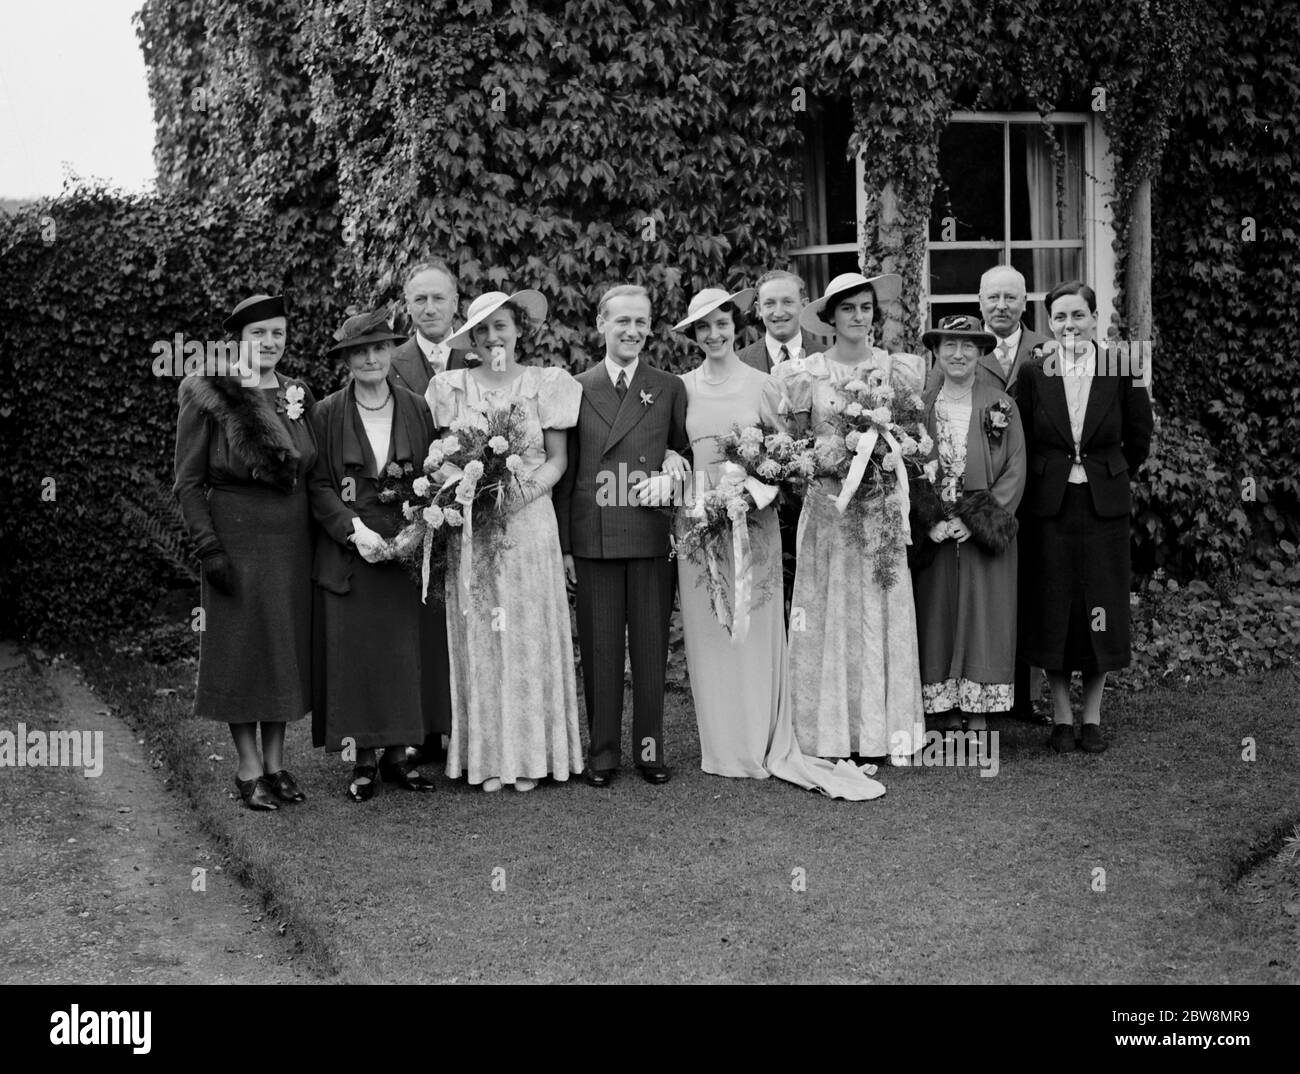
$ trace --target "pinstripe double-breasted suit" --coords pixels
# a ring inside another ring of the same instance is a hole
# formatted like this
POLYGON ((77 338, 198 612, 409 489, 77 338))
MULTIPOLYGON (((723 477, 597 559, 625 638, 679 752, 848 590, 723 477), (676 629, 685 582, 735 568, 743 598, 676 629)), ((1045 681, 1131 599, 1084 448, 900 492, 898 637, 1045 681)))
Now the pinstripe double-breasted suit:
POLYGON ((676 573, 669 558, 670 513, 629 503, 628 492, 640 479, 660 470, 669 447, 685 456, 689 446, 686 430, 686 389, 680 378, 652 367, 642 358, 621 402, 603 360, 577 377, 583 392, 578 421, 568 434, 568 467, 553 496, 563 553, 573 555, 577 579, 576 601, 585 701, 590 733, 589 767, 596 771, 618 769, 620 757, 625 653, 630 657, 633 680, 633 753, 637 766, 652 769, 664 767, 663 708, 669 625, 676 573))

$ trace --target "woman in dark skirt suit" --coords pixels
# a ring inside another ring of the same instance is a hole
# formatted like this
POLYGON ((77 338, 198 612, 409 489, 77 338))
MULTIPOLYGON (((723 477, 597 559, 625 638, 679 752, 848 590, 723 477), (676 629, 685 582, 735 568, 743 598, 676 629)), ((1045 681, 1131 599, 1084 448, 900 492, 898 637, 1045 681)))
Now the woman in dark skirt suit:
POLYGON ((422 605, 419 585, 401 564, 384 558, 385 543, 403 527, 402 497, 387 504, 379 498, 383 488, 394 481, 384 473, 391 464, 414 467, 406 478, 419 475, 435 430, 425 399, 387 381, 393 346, 404 338, 393 333, 383 309, 349 318, 337 333, 330 353, 342 356, 353 378, 347 386, 323 399, 312 414, 320 449, 310 483, 312 510, 319 523, 314 578, 318 587, 313 731, 315 744, 339 752, 350 738, 356 750, 355 766, 346 791, 354 802, 371 799, 377 777, 411 791, 434 791, 435 784, 418 773, 406 758, 406 747, 450 730, 450 692, 444 606, 434 598, 422 605), (376 750, 385 751, 376 765, 376 750))
POLYGON ((1045 299, 1056 344, 1049 342, 1017 379, 1015 392, 1024 430, 1029 473, 1025 497, 1032 585, 1022 585, 1021 657, 1046 670, 1052 689, 1055 725, 1049 744, 1060 753, 1077 748, 1068 687, 1073 670, 1081 671, 1083 683, 1083 724, 1078 746, 1097 754, 1107 747, 1100 732, 1101 702, 1107 672, 1128 666, 1130 658, 1129 614, 1131 478, 1147 457, 1153 428, 1152 408, 1146 386, 1126 369, 1110 368, 1106 349, 1095 344, 1096 296, 1086 284, 1071 282, 1058 285, 1045 299))
POLYGON ((282 764, 286 722, 306 716, 310 706, 312 586, 311 520, 306 477, 316 458, 315 436, 309 419, 314 397, 304 384, 275 371, 284 352, 287 322, 282 298, 256 294, 240 303, 222 325, 252 359, 244 375, 188 376, 180 383, 174 490, 202 565, 200 657, 195 715, 229 723, 239 757, 236 781, 242 800, 253 810, 276 810, 279 802, 299 802, 305 797, 282 764))

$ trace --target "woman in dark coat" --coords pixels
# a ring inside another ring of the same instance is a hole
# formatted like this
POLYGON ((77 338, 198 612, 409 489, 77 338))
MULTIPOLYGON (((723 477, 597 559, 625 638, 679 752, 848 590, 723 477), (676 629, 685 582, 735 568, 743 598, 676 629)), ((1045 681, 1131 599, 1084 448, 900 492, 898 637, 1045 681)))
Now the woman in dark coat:
POLYGON ((311 677, 311 521, 306 478, 316 458, 315 438, 309 417, 314 400, 305 384, 275 372, 284 351, 287 322, 282 298, 256 294, 240 303, 223 324, 247 360, 242 378, 231 373, 186 377, 179 386, 174 490, 202 565, 200 657, 195 715, 229 723, 239 757, 236 781, 242 800, 252 809, 272 810, 305 797, 283 765, 285 725, 309 712, 311 677))
POLYGON ((1060 283, 1046 298, 1054 340, 1022 372, 1014 388, 1025 432, 1029 471, 1024 517, 1031 527, 1029 557, 1033 583, 1022 599, 1021 657, 1046 670, 1052 688, 1055 725, 1049 744, 1060 753, 1077 748, 1068 686, 1074 669, 1083 677, 1083 727, 1077 744, 1089 753, 1107 748, 1100 731, 1101 703, 1107 672, 1125 667, 1130 661, 1129 615, 1131 479, 1147 456, 1154 423, 1149 395, 1142 380, 1107 360, 1114 352, 1095 343, 1096 307, 1094 291, 1080 282, 1060 283))
POLYGON ((329 353, 341 355, 353 377, 347 386, 322 400, 312 415, 320 448, 310 482, 312 510, 319 524, 314 575, 319 594, 316 634, 317 669, 313 698, 314 742, 330 751, 343 751, 349 738, 357 755, 347 794, 356 802, 373 797, 376 776, 409 791, 433 791, 436 784, 420 775, 406 759, 406 747, 450 730, 450 694, 444 606, 436 599, 422 605, 419 585, 401 564, 387 558, 388 541, 403 527, 402 503, 409 493, 382 502, 381 491, 419 475, 435 430, 425 399, 387 381, 393 345, 403 339, 390 330, 385 309, 347 319, 329 353), (376 750, 385 750, 376 765, 376 750))
POLYGON ((958 729, 964 715, 969 731, 986 731, 986 713, 1011 710, 1016 646, 1017 521, 1015 513, 1024 490, 1026 466, 1024 438, 1016 406, 993 379, 975 375, 981 356, 995 348, 998 339, 971 317, 945 317, 938 329, 926 333, 922 340, 935 353, 942 378, 925 393, 925 425, 934 443, 933 456, 941 517, 933 520, 921 542, 933 546, 918 557, 923 564, 914 576, 924 709, 947 730, 958 729))

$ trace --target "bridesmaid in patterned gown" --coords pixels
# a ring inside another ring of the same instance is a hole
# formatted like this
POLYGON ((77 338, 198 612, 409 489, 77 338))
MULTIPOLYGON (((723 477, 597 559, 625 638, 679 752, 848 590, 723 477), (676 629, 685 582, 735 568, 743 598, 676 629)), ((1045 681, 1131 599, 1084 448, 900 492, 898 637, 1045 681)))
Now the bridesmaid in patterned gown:
MULTIPOLYGON (((831 500, 840 492, 840 480, 822 477, 809 485, 799 523, 796 576, 791 608, 790 664, 794 730, 803 751, 819 757, 908 758, 922 746, 924 733, 915 608, 895 493, 873 506, 867 533, 852 535, 831 500), (892 584, 886 589, 874 576, 874 562, 883 547, 893 561, 892 584)), ((835 344, 826 352, 776 366, 775 375, 784 383, 795 430, 815 434, 820 451, 836 450, 826 421, 843 402, 837 387, 851 380, 883 380, 919 393, 925 376, 920 356, 888 353, 870 345, 871 329, 878 303, 898 296, 902 280, 893 273, 870 278, 852 272, 832 279, 823 298, 804 307, 800 323, 811 332, 835 336, 835 344)))
POLYGON ((526 290, 513 293, 489 292, 472 302, 465 325, 446 341, 453 347, 471 344, 481 361, 473 367, 448 371, 432 379, 426 393, 437 428, 445 429, 458 420, 473 420, 486 409, 521 403, 527 414, 529 443, 520 475, 525 491, 515 495, 502 544, 491 556, 491 570, 476 567, 489 562, 488 551, 474 538, 475 579, 466 603, 457 584, 460 537, 454 538, 445 586, 453 713, 445 774, 454 779, 467 771, 469 783, 490 792, 511 784, 517 792, 530 791, 543 776, 563 781, 583 770, 569 610, 557 524, 550 493, 566 467, 566 430, 576 423, 581 399, 581 386, 561 367, 520 365, 517 346, 545 320, 548 304, 538 291, 526 290))
MULTIPOLYGON (((705 567, 685 557, 677 560, 687 660, 705 773, 731 777, 765 779, 771 776, 838 798, 863 801, 884 794, 885 788, 851 763, 836 765, 801 753, 795 741, 790 713, 783 604, 781 541, 775 507, 766 502, 749 519, 754 594, 743 638, 719 624, 704 579, 705 567)), ((695 341, 704 353, 704 362, 682 377, 688 391, 687 428, 694 456, 696 494, 716 484, 724 462, 716 440, 733 429, 763 423, 784 432, 786 421, 780 414, 782 395, 777 379, 744 363, 734 349, 737 317, 754 302, 753 288, 731 294, 712 287, 694 296, 686 318, 674 328, 695 341)), ((719 570, 728 588, 728 604, 734 611, 733 568, 729 547, 719 570)))

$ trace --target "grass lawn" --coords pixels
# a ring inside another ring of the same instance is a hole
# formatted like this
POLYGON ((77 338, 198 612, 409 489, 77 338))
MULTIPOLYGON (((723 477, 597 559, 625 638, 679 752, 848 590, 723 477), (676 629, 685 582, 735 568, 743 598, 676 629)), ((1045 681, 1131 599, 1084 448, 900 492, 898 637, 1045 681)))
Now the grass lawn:
POLYGON ((307 721, 290 726, 289 763, 310 801, 267 816, 244 810, 233 797, 234 753, 224 726, 190 719, 194 665, 162 668, 100 651, 81 658, 91 687, 160 744, 208 825, 276 904, 322 967, 348 981, 707 982, 1298 982, 1297 917, 1261 913, 1240 878, 1275 853, 1300 816, 1294 761, 1300 756, 1299 683, 1290 672, 1214 683, 1202 689, 1108 695, 1109 753, 1058 757, 1046 748, 1046 729, 1002 720, 999 775, 982 779, 975 768, 882 769, 887 796, 868 804, 832 801, 776 781, 731 780, 702 773, 689 693, 672 692, 666 734, 673 782, 652 788, 626 768, 611 790, 545 783, 530 795, 488 794, 440 778, 437 794, 420 796, 387 787, 363 806, 343 797, 349 764, 311 748, 307 721), (1255 740, 1256 760, 1241 759, 1246 736, 1255 740), (792 890, 795 869, 805 870, 807 891, 792 890))

